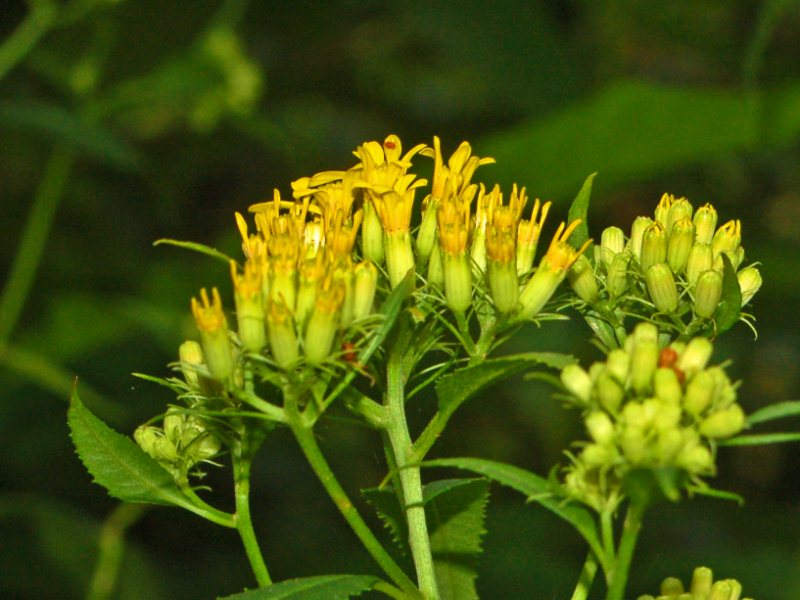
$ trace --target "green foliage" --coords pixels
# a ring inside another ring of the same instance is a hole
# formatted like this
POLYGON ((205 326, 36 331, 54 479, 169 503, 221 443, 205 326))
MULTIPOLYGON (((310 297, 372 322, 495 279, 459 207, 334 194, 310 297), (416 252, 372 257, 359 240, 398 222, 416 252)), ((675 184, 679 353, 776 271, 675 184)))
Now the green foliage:
POLYGON ((160 245, 169 245, 194 251, 206 255, 224 262, 227 266, 233 258, 219 251, 204 244, 188 241, 183 241, 168 239, 160 239, 153 243, 155 246, 160 245))
POLYGON ((770 405, 757 410, 747 417, 747 424, 751 426, 779 419, 796 416, 800 415, 800 401, 786 401, 770 405))
POLYGON ((218 600, 345 600, 357 596, 370 589, 380 580, 374 576, 352 575, 327 575, 287 580, 268 587, 223 597, 218 600))
POLYGON ((75 389, 72 394, 68 418, 72 438, 80 458, 97 483, 107 489, 110 495, 124 501, 179 506, 193 511, 193 506, 179 490, 171 475, 154 460, 142 451, 131 439, 112 430, 96 417, 83 405, 75 389))
POLYGON ((579 249, 585 241, 589 239, 588 217, 588 213, 593 182, 597 173, 591 173, 586 179, 578 193, 569 208, 567 222, 571 222, 577 219, 581 220, 580 225, 574 230, 569 239, 570 244, 579 249))
POLYGON ((715 323, 718 334, 728 330, 740 319, 742 304, 742 296, 741 291, 735 271, 728 256, 724 253, 722 254, 723 268, 723 275, 722 294, 719 307, 715 314, 715 323))

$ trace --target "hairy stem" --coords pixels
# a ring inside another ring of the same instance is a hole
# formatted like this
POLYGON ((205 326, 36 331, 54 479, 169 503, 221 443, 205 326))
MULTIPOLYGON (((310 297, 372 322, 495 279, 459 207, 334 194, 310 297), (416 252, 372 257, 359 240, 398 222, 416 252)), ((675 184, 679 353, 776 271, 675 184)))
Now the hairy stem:
POLYGON ((398 471, 407 523, 409 542, 417 574, 419 588, 426 600, 435 600, 439 597, 425 513, 420 469, 418 462, 412 462, 413 448, 406 420, 404 400, 404 382, 400 361, 390 359, 387 369, 387 388, 385 399, 389 417, 386 429, 393 451, 398 471))
POLYGON ((608 577, 608 592, 606 600, 624 600, 630 567, 641 526, 643 515, 647 506, 643 503, 631 503, 628 508, 614 565, 608 577))
POLYGON ((245 440, 236 444, 232 449, 235 490, 236 517, 236 527, 239 533, 252 569, 259 587, 265 587, 272 584, 270 576, 262 555, 253 527, 250 511, 250 472, 252 457, 245 445, 245 440))

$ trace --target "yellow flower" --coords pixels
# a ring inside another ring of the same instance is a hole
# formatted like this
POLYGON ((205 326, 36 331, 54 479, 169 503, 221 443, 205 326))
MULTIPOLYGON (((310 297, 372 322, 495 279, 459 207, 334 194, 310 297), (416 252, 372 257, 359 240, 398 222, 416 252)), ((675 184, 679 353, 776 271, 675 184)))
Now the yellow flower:
POLYGON ((529 272, 533 265, 537 248, 543 225, 549 212, 551 202, 547 202, 542 205, 539 199, 536 198, 530 219, 520 221, 518 226, 517 247, 517 273, 521 276, 529 272))
POLYGON ((220 297, 217 287, 212 289, 212 296, 210 301, 205 287, 201 291, 201 303, 194 297, 191 301, 191 305, 201 338, 201 342, 207 365, 212 377, 221 381, 227 380, 233 372, 233 361, 229 339, 227 321, 224 314, 220 297))

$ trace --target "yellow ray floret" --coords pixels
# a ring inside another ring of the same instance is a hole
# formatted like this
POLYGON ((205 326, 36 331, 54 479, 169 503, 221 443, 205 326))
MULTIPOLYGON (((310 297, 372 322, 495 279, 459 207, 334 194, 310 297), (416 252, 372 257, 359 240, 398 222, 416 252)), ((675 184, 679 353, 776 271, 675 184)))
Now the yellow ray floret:
POLYGON ((227 322, 222 307, 221 299, 217 287, 212 288, 212 296, 210 301, 205 288, 201 289, 201 303, 194 296, 191 301, 192 310, 198 327, 201 331, 208 332, 215 332, 227 327, 227 322))

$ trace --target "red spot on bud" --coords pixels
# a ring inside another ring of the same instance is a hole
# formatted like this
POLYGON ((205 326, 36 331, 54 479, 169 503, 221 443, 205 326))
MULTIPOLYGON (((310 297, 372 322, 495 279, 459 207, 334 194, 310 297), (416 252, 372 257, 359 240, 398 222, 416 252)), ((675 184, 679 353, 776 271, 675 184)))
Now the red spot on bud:
POLYGON ((355 351, 355 345, 351 342, 344 342, 342 345, 342 358, 347 362, 352 363, 356 363, 357 355, 355 351))
POLYGON ((385 141, 384 146, 384 147, 388 149, 392 149, 396 148, 396 143, 392 141, 385 141))
POLYGON ((673 349, 668 347, 663 349, 660 354, 658 364, 659 367, 665 368, 673 367, 678 358, 677 352, 673 349))
POLYGON ((676 374, 678 380, 681 386, 685 383, 685 373, 679 368, 676 366, 671 367, 676 374))

